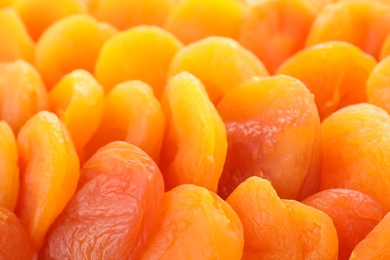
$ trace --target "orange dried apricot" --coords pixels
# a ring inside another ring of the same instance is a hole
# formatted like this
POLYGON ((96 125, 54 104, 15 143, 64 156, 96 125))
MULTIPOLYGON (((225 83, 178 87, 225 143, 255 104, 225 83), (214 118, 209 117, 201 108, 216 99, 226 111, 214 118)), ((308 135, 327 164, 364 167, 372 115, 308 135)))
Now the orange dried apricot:
POLYGON ((13 4, 11 3, 15 0, 0 0, 0 8, 8 7, 9 6, 13 4))
POLYGON ((259 177, 255 176, 249 178, 240 184, 231 194, 226 200, 236 212, 242 223, 244 230, 244 237, 245 241, 243 259, 302 259, 303 253, 303 244, 299 225, 292 216, 292 214, 283 202, 278 197, 270 182, 259 177))
POLYGON ((390 167, 390 161, 386 159, 390 154, 390 115, 384 110, 371 104, 359 104, 352 105, 334 113, 324 121, 321 128, 321 132, 323 148, 323 161, 321 177, 321 190, 333 188, 343 188, 361 191, 368 195, 381 204, 387 213, 390 209, 390 175, 386 173, 390 167))
POLYGON ((37 0, 14 0, 12 6, 20 16, 26 26, 29 33, 34 40, 37 41, 43 32, 52 24, 58 20, 62 18, 74 14, 87 12, 86 7, 81 1, 77 0, 63 0, 59 1, 37 0))
POLYGON ((211 1, 207 0, 181 0, 177 5, 173 7, 166 20, 164 28, 171 32, 181 41, 185 44, 197 41, 209 36, 224 36, 237 40, 245 9, 243 5, 235 0, 215 0, 211 1))
POLYGON ((103 115, 104 103, 104 90, 94 78, 91 74, 84 70, 76 70, 64 76, 57 85, 53 88, 49 94, 49 100, 50 110, 54 112, 64 124, 68 130, 76 150, 80 154, 100 124, 103 115))
POLYGON ((40 72, 45 82, 48 89, 50 89, 66 74, 71 72, 76 69, 84 69, 93 74, 95 64, 101 48, 105 41, 116 33, 116 29, 108 24, 100 23, 88 15, 82 14, 76 14, 60 19, 48 28, 42 35, 36 45, 35 64, 37 68, 40 72))
POLYGON ((317 45, 300 51, 290 58, 279 67, 277 74, 285 74, 296 78, 303 82, 310 91, 315 97, 315 101, 318 108, 321 121, 328 116, 339 109, 348 105, 367 101, 366 86, 367 79, 370 73, 377 63, 374 58, 366 54, 357 47, 345 42, 333 41, 317 45))
POLYGON ((47 91, 39 74, 33 66, 22 60, 18 60, 8 63, 0 63, 0 119, 5 121, 10 125, 14 132, 16 134, 26 121, 32 116, 38 112, 47 109, 48 104, 47 97, 47 91))
POLYGON ((320 136, 320 123, 317 109, 314 102, 314 98, 301 82, 291 77, 279 75, 270 77, 255 78, 244 83, 226 94, 218 105, 217 109, 225 124, 228 138, 228 152, 222 175, 219 181, 219 195, 225 199, 239 184, 251 176, 257 176, 269 179, 281 198, 301 199, 317 191, 319 186, 321 161, 320 136))
POLYGON ((0 187, 0 207, 6 208, 9 210, 13 211, 16 205, 19 189, 19 177, 18 158, 17 147, 15 137, 9 125, 5 121, 0 121, 0 187))
POLYGON ((182 72, 170 79, 162 99, 162 106, 166 121, 165 132, 161 154, 160 167, 163 174, 167 190, 169 190, 180 184, 193 184, 207 188, 211 191, 216 192, 218 187, 218 181, 221 175, 227 151, 227 144, 226 131, 223 123, 214 106, 210 101, 202 84, 197 78, 187 72, 182 72))
POLYGON ((239 42, 249 50, 255 53, 258 58, 262 61, 272 75, 284 61, 305 46, 305 42, 311 26, 316 16, 315 12, 306 0, 266 0, 260 1, 250 6, 249 12, 245 17, 242 25, 240 29, 239 42))
POLYGON ((9 210, 0 206, 0 232, 1 236, 0 243, 0 259, 5 260, 14 260, 33 259, 33 253, 30 245, 29 238, 26 232, 21 224, 19 219, 9 210))
POLYGON ((390 114, 390 77, 388 76, 390 72, 390 57, 387 57, 377 64, 377 66, 373 69, 368 78, 367 82, 366 91, 367 89, 368 102, 372 104, 382 108, 390 114))
POLYGON ((388 35, 384 41, 381 47, 379 58, 379 60, 383 60, 384 59, 390 55, 390 35, 388 35))
POLYGON ((244 243, 243 228, 239 218, 229 204, 207 189, 190 184, 185 184, 176 187, 165 194, 162 201, 161 221, 158 227, 153 232, 150 238, 141 252, 138 258, 147 259, 240 259, 242 255, 244 243))
POLYGON ((17 141, 19 157, 20 175, 20 189, 17 206, 15 210, 16 214, 20 219, 31 239, 32 246, 34 251, 39 249, 43 243, 47 231, 56 218, 62 211, 74 193, 76 189, 79 176, 79 161, 72 142, 68 133, 65 127, 60 121, 55 114, 43 110, 31 118, 21 129, 17 137, 17 141))
POLYGON ((159 161, 161 147, 163 138, 165 122, 163 112, 160 104, 153 94, 151 87, 140 81, 127 81, 114 87, 108 94, 106 98, 104 111, 102 120, 98 128, 87 145, 85 150, 87 158, 97 151, 101 147, 110 142, 115 141, 125 141, 133 144, 142 149, 157 162, 159 161))
POLYGON ((177 53, 173 59, 169 69, 169 76, 173 76, 181 72, 186 71, 200 79, 206 88, 210 99, 213 103, 217 103, 225 93, 234 88, 241 83, 255 76, 267 76, 268 73, 263 64, 252 53, 248 51, 235 41, 231 39, 223 37, 217 37, 213 36, 196 42, 185 47, 177 53))
POLYGON ((159 217, 164 190, 164 185, 162 176, 156 165, 145 153, 135 146, 128 144, 117 150, 116 145, 111 145, 110 149, 107 145, 105 150, 117 156, 117 163, 121 159, 126 162, 119 163, 118 168, 105 164, 113 162, 112 157, 109 153, 99 155, 101 161, 94 159, 97 167, 101 169, 109 167, 112 171, 95 175, 92 179, 83 186, 71 200, 50 229, 45 244, 40 253, 41 259, 62 259, 66 258, 77 259, 92 259, 96 258, 115 259, 132 259, 148 240, 150 234, 159 221, 159 217))
POLYGON ((16 12, 11 8, 4 8, 0 10, 0 37, 1 41, 0 56, 0 62, 9 62, 14 61, 18 59, 23 59, 31 63, 34 61, 35 44, 28 34, 28 33, 23 22, 16 12))
POLYGON ((384 213, 381 205, 369 196, 358 191, 345 189, 328 189, 315 194, 305 199, 303 203, 320 210, 324 212, 332 218, 334 225, 336 229, 339 243, 339 252, 338 259, 349 259, 351 253, 354 247, 377 225, 384 215, 384 213))
POLYGON ((101 50, 95 68, 95 76, 105 89, 107 93, 117 84, 130 80, 140 80, 148 84, 152 87, 157 98, 161 97, 164 88, 166 84, 168 67, 177 51, 182 47, 182 44, 170 33, 156 26, 138 26, 123 32, 120 32, 105 42, 101 50))

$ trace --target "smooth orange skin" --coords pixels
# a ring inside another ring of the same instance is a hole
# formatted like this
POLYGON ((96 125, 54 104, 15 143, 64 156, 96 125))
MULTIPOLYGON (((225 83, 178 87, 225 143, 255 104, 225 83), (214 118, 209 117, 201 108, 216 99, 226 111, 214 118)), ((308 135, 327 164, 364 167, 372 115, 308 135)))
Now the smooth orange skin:
POLYGON ((219 181, 219 195, 225 199, 239 184, 251 176, 258 176, 270 180, 281 198, 290 199, 302 199, 316 192, 319 187, 321 160, 320 133, 320 123, 318 113, 314 102, 314 98, 303 84, 294 78, 281 75, 254 79, 246 82, 229 92, 225 96, 218 105, 217 109, 226 126, 228 139, 228 151, 222 175, 219 181))
POLYGON ((90 4, 90 13, 99 20, 110 23, 121 30, 125 30, 131 27, 141 25, 153 25, 162 26, 171 10, 180 0, 141 0, 143 1, 135 0, 92 0, 90 4))
POLYGON ((388 259, 390 256, 390 241, 389 237, 390 223, 390 213, 387 213, 384 217, 365 238, 359 242, 354 249, 351 254, 350 260, 367 259, 388 259))
POLYGON ((0 63, 0 119, 6 121, 11 127, 16 135, 20 129, 29 118, 38 112, 47 109, 48 105, 47 91, 37 70, 30 64, 22 60, 18 60, 10 63, 0 63))
POLYGON ((113 141, 125 141, 134 144, 143 150, 157 162, 159 161, 164 132, 165 121, 163 112, 160 104, 154 95, 151 87, 140 81, 129 81, 118 85, 111 90, 108 94, 105 101, 105 106, 102 120, 98 128, 85 148, 86 156, 89 157, 99 149, 106 144, 113 141))
POLYGON ((148 240, 151 233, 159 222, 164 188, 163 178, 157 166, 150 157, 134 145, 117 142, 106 146, 83 167, 82 173, 84 185, 75 195, 50 229, 45 245, 40 253, 41 259, 93 259, 97 258, 114 259, 138 259, 134 257, 148 240), (111 164, 117 161, 116 165, 111 164))
POLYGON ((337 3, 329 5, 320 12, 312 26, 306 41, 306 46, 312 46, 324 42, 336 40, 348 42, 360 48, 367 53, 379 59, 381 47, 385 39, 390 32, 390 17, 388 14, 390 11, 390 5, 384 4, 378 1, 366 0, 356 0, 354 1, 341 1, 337 3))
POLYGON ((244 237, 245 241, 243 259, 302 259, 304 247, 299 225, 295 220, 289 210, 277 195, 270 182, 259 177, 255 176, 249 178, 240 184, 231 194, 226 200, 238 215, 242 223, 244 230, 244 237))
POLYGON ((11 8, 0 9, 0 37, 1 41, 0 56, 0 62, 9 62, 14 61, 19 59, 23 59, 31 63, 34 61, 35 44, 28 34, 26 28, 18 14, 11 8))
POLYGON ((274 74, 278 67, 287 59, 305 46, 305 42, 311 26, 315 19, 316 15, 312 7, 308 4, 306 0, 268 0, 260 1, 250 6, 249 13, 245 16, 242 27, 240 28, 239 41, 242 45, 255 54, 264 64, 270 73, 274 74))
POLYGON ((390 115, 384 110, 371 104, 359 104, 357 105, 352 105, 334 113, 322 123, 321 131, 323 148, 323 162, 321 176, 321 184, 320 189, 324 190, 332 188, 342 188, 356 190, 368 195, 381 204, 386 212, 390 211, 390 176, 387 169, 390 169, 390 162, 386 159, 390 152, 390 115))
POLYGON ((294 200, 282 200, 288 209, 292 211, 292 215, 300 227, 304 246, 303 260, 317 260, 319 259, 338 260, 338 247, 339 249, 337 232, 332 220, 327 214, 321 211, 294 200))
POLYGON ((227 142, 226 131, 223 122, 215 108, 208 98, 205 90, 201 82, 195 77, 187 72, 182 72, 170 79, 161 102, 166 121, 160 164, 159 165, 164 177, 167 191, 181 184, 193 184, 204 187, 214 192, 217 192, 218 186, 218 181, 221 175, 226 156, 227 148, 227 142))
POLYGON ((379 58, 379 60, 383 60, 390 55, 390 36, 387 36, 383 43, 381 47, 379 58))
POLYGON ((76 150, 80 154, 100 124, 103 115, 104 105, 104 90, 94 78, 91 74, 84 70, 76 70, 64 76, 56 86, 49 92, 49 100, 50 110, 54 112, 64 124, 69 132, 76 150))
POLYGON ((19 189, 19 177, 18 158, 17 147, 15 137, 9 125, 4 121, 0 121, 0 187, 0 206, 9 210, 13 211, 16 205, 19 189))
POLYGON ((357 47, 345 42, 331 41, 304 49, 294 55, 281 65, 276 74, 285 74, 296 78, 303 82, 314 96, 321 120, 324 119, 334 112, 348 105, 367 102, 366 85, 367 78, 376 64, 375 59, 369 55, 366 54, 357 47))
POLYGON ((201 80, 207 91, 210 99, 215 105, 223 96, 223 95, 243 82, 255 76, 268 76, 268 73, 261 61, 257 59, 255 55, 244 48, 237 42, 231 39, 224 37, 220 37, 212 36, 189 45, 180 50, 175 56, 172 61, 169 68, 169 76, 171 77, 181 72, 186 71, 192 74, 201 80))
POLYGON ((79 176, 79 161, 72 142, 68 133, 65 127, 60 121, 55 114, 43 110, 27 121, 20 131, 17 137, 17 141, 19 157, 20 175, 20 189, 18 201, 15 211, 29 235, 31 240, 32 246, 34 251, 38 250, 42 245, 47 231, 56 218, 62 211, 75 192, 79 176))
POLYGON ((0 8, 8 7, 9 6, 13 4, 11 3, 15 0, 0 0, 0 8))
POLYGON ((130 80, 140 80, 148 84, 152 87, 157 98, 161 97, 167 81, 167 77, 168 67, 177 51, 183 46, 172 34, 156 26, 139 26, 128 30, 118 33, 104 44, 100 52, 95 68, 94 72, 97 79, 105 89, 107 93, 117 84, 130 80))
POLYGON ((202 39, 209 36, 225 36, 233 39, 237 39, 245 10, 244 6, 235 0, 216 0, 210 1, 188 0, 181 0, 170 12, 163 27, 172 33, 181 41, 185 44, 188 44, 202 39))
POLYGON ((42 35, 36 45, 35 62, 35 66, 40 72, 49 90, 65 75, 77 69, 83 69, 93 74, 95 64, 101 48, 105 42, 117 32, 115 28, 105 23, 101 23, 86 14, 77 14, 62 18, 50 26, 42 35))
POLYGON ((20 16, 26 26, 29 33, 32 38, 37 41, 43 32, 52 24, 58 20, 64 17, 74 14, 81 13, 85 13, 87 10, 85 5, 81 1, 77 0, 64 0, 58 1, 36 0, 14 0, 12 6, 20 16))
POLYGON ((307 205, 308 205, 324 212, 331 217, 337 232, 339 244, 339 251, 338 260, 349 259, 349 258, 353 249, 379 222, 384 217, 384 212, 381 205, 369 196, 358 191, 345 189, 328 189, 315 194, 309 197, 302 202, 307 205))
POLYGON ((390 114, 390 75, 389 77, 390 71, 390 57, 387 57, 378 63, 372 71, 369 76, 367 80, 367 85, 366 90, 367 88, 368 103, 375 105, 382 108, 390 114))
POLYGON ((185 184, 176 187, 165 194, 162 201, 161 221, 159 226, 155 230, 138 257, 138 259, 241 259, 244 245, 243 227, 240 220, 235 212, 227 203, 212 192, 204 188, 189 184, 185 184))
POLYGON ((0 206, 0 232, 1 236, 0 243, 0 259, 5 260, 16 260, 33 259, 33 252, 31 248, 28 235, 24 229, 18 218, 9 210, 0 206))

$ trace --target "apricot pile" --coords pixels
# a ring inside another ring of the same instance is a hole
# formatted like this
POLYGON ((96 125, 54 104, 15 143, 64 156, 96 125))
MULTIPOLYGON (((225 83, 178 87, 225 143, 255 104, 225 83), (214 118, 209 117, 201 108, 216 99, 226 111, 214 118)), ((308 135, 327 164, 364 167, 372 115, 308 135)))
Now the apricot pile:
POLYGON ((390 0, 0 0, 0 260, 91 259, 276 259, 343 260, 390 259, 390 0))

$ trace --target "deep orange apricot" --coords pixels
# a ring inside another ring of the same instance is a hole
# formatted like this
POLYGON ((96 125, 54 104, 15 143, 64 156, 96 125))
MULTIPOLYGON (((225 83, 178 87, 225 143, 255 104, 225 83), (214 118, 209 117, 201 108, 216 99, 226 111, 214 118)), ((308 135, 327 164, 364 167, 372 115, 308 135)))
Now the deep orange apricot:
POLYGON ((390 57, 387 57, 377 64, 370 74, 367 81, 367 90, 368 102, 372 104, 382 108, 390 114, 390 77, 388 76, 390 72, 390 57))

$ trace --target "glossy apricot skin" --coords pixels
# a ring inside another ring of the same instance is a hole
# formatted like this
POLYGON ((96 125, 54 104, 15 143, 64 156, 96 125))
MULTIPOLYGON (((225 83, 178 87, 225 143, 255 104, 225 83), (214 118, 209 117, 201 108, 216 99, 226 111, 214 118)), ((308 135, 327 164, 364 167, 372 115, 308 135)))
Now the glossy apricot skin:
POLYGON ((254 53, 264 64, 269 72, 273 74, 282 63, 299 50, 304 48, 306 39, 311 26, 315 19, 316 14, 312 7, 307 2, 307 0, 267 0, 265 1, 259 1, 250 6, 249 12, 245 17, 242 25, 240 29, 239 42, 246 48, 254 53))
POLYGON ((47 231, 56 218, 62 211, 75 192, 79 176, 79 161, 72 142, 66 129, 55 114, 45 111, 38 113, 25 123, 17 137, 17 141, 19 157, 20 175, 20 189, 18 201, 15 211, 29 235, 31 240, 32 246, 34 251, 38 250, 42 245, 47 231))
POLYGON ((152 160, 141 150, 133 145, 113 143, 105 148, 107 152, 111 151, 115 156, 127 162, 120 163, 116 169, 114 165, 106 165, 113 162, 113 158, 100 153, 101 161, 94 160, 98 169, 93 174, 89 174, 87 178, 91 178, 75 195, 53 225, 49 233, 44 246, 40 253, 41 259, 61 259, 69 257, 76 259, 104 258, 113 259, 133 259, 137 253, 149 239, 150 234, 158 223, 164 188, 162 175, 152 160), (100 171, 107 167, 114 171, 104 173, 100 171))
POLYGON ((13 211, 16 205, 19 189, 19 179, 18 156, 17 147, 15 137, 9 125, 4 121, 0 121, 0 187, 0 206, 9 210, 13 211))
POLYGON ((260 60, 253 54, 240 45, 237 41, 224 37, 212 36, 188 45, 183 48, 175 55, 169 68, 169 78, 181 72, 186 71, 192 74, 201 80, 207 90, 210 100, 215 104, 229 91, 245 81, 255 76, 268 76, 269 74, 260 60))
POLYGON ((181 184, 193 184, 207 188, 211 191, 216 192, 218 188, 218 181, 221 175, 226 156, 227 148, 227 142, 226 131, 223 122, 214 106, 208 98, 207 94, 201 82, 195 77, 187 72, 182 72, 171 78, 166 88, 161 102, 163 111, 166 119, 166 125, 161 154, 161 158, 159 166, 163 174, 167 191, 181 184))
POLYGON ((7 209, 0 206, 0 232, 1 236, 0 241, 0 259, 5 260, 14 260, 33 259, 33 252, 30 243, 28 235, 19 220, 14 213, 7 209))
POLYGON ((115 141, 125 141, 133 144, 139 147, 152 157, 155 162, 159 161, 164 132, 165 121, 163 112, 160 104, 154 95, 152 88, 148 85, 140 81, 128 81, 118 85, 111 90, 106 97, 104 111, 102 120, 98 128, 87 145, 85 149, 86 156, 89 157, 101 147, 110 142, 115 141))
POLYGON ((172 33, 181 41, 185 44, 188 44, 200 40, 209 36, 222 36, 234 39, 237 39, 245 10, 244 6, 235 0, 216 0, 210 1, 188 0, 181 0, 173 7, 166 20, 163 27, 172 33))
POLYGON ((261 78, 255 78, 244 83, 226 94, 218 105, 217 109, 225 124, 228 140, 228 151, 222 175, 219 181, 219 195, 225 199, 239 184, 251 176, 258 176, 270 180, 280 197, 287 199, 302 199, 317 191, 319 187, 321 160, 320 131, 320 122, 313 96, 301 82, 291 77, 279 75, 261 78))
POLYGON ((371 72, 367 80, 366 88, 368 99, 368 103, 369 103, 382 108, 389 113, 390 111, 390 81, 390 77, 388 76, 390 71, 390 57, 387 57, 378 63, 375 67, 371 72))
POLYGON ((177 51, 182 47, 182 44, 170 33, 156 26, 139 26, 120 32, 105 42, 101 50, 95 66, 95 76, 105 89, 106 94, 117 84, 130 80, 140 80, 148 84, 152 87, 157 98, 161 98, 167 79, 168 67, 177 51))
POLYGON ((48 28, 42 35, 36 45, 35 62, 35 66, 40 72, 48 89, 51 89, 62 77, 76 69, 82 69, 92 73, 102 45, 118 31, 107 23, 101 23, 86 14, 76 14, 65 17, 57 21, 48 28))
POLYGON ((68 130, 76 150, 79 154, 88 142, 100 124, 103 115, 104 105, 104 90, 91 74, 84 70, 75 70, 62 78, 49 93, 49 104, 50 110, 57 114, 68 130))
POLYGON ((369 196, 358 191, 345 189, 328 189, 315 194, 303 200, 304 204, 311 206, 324 212, 329 215, 332 219, 338 235, 339 247, 339 255, 338 259, 349 259, 350 256, 353 249, 379 222, 384 217, 384 212, 381 205, 369 196))
POLYGON ((254 176, 247 179, 238 186, 230 195, 226 200, 238 215, 242 223, 244 230, 244 237, 245 241, 243 259, 276 259, 280 258, 293 259, 298 259, 302 258, 303 252, 303 243, 300 231, 300 227, 293 217, 289 210, 277 195, 270 182, 257 176, 254 176))
POLYGON ((16 134, 28 119, 38 112, 48 108, 48 104, 47 91, 39 74, 35 68, 24 60, 15 60, 17 61, 6 63, 0 63, 0 119, 6 121, 11 127, 15 134, 16 134))
POLYGON ((323 43, 302 50, 290 58, 279 67, 277 74, 282 74, 291 76, 296 78, 303 82, 314 96, 321 120, 324 119, 334 112, 348 105, 367 102, 366 83, 368 77, 376 64, 376 60, 371 56, 366 54, 357 47, 349 43, 338 41, 332 41, 323 43))
POLYGON ((322 123, 321 131, 323 148, 323 162, 321 174, 321 182, 320 189, 323 190, 334 188, 342 188, 356 190, 368 195, 381 204, 385 212, 390 211, 390 176, 386 173, 390 166, 390 162, 385 159, 390 153, 390 116, 382 109, 373 105, 367 104, 357 104, 345 108, 334 113, 322 123))
POLYGON ((143 259, 240 259, 242 255, 244 243, 243 228, 239 218, 232 208, 223 200, 214 193, 204 188, 190 184, 185 184, 176 187, 168 192, 165 193, 162 202, 161 221, 157 229, 156 228, 138 258, 143 259))
POLYGON ((19 59, 23 59, 31 63, 34 61, 35 44, 28 34, 28 33, 23 22, 16 12, 11 8, 4 8, 0 10, 0 37, 1 41, 0 56, 0 62, 11 62, 19 59))

